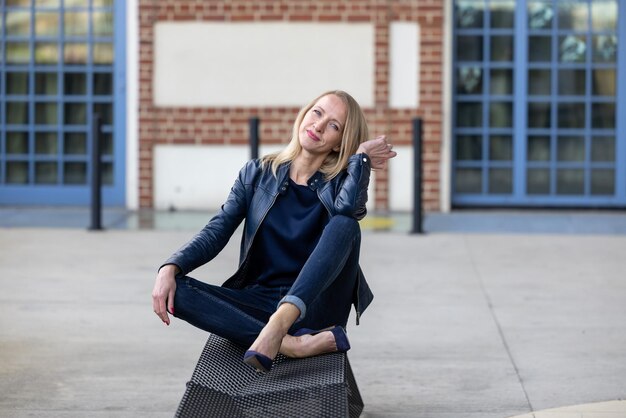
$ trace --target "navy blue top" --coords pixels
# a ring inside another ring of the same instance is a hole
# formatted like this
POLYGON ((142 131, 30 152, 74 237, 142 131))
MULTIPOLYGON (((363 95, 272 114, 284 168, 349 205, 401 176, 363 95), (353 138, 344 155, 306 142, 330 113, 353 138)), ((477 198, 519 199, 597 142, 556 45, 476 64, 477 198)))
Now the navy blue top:
POLYGON ((250 277, 256 277, 256 283, 270 287, 291 286, 297 277, 304 264, 317 244, 324 228, 329 220, 328 214, 318 197, 317 192, 305 185, 299 185, 289 178, 289 185, 283 195, 279 194, 274 204, 259 227, 252 246, 249 261, 249 271, 250 277))

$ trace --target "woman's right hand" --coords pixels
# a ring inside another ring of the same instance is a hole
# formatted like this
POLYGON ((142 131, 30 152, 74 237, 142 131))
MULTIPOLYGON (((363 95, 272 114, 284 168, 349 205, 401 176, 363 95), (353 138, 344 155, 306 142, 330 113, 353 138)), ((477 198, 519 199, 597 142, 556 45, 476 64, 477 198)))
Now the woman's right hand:
POLYGON ((170 325, 170 320, 168 315, 168 311, 174 315, 174 298, 176 290, 176 284, 175 277, 179 270, 177 266, 172 264, 169 264, 162 267, 157 274, 155 285, 152 292, 153 310, 166 325, 170 325))

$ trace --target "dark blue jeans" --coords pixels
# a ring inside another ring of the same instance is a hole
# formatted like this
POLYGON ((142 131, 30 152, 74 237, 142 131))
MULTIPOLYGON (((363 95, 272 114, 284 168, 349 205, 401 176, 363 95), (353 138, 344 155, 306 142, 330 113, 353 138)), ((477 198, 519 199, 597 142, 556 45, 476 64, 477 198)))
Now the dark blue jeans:
POLYGON ((204 283, 187 276, 178 279, 174 303, 175 316, 197 327, 225 338, 243 346, 251 345, 280 303, 292 303, 300 309, 300 317, 289 332, 292 333, 301 328, 319 329, 335 325, 346 326, 351 307, 357 279, 361 236, 358 222, 351 218, 339 215, 331 218, 326 226, 317 245, 305 264, 291 287, 267 287, 254 284, 241 289, 231 289, 204 283))

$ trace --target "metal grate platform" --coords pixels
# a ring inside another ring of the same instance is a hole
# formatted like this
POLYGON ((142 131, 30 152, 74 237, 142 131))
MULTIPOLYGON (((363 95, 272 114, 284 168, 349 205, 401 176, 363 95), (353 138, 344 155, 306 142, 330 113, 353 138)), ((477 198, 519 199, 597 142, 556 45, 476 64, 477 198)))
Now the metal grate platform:
POLYGON ((304 359, 290 359, 281 355, 276 358, 272 370, 267 374, 260 374, 242 361, 245 350, 223 338, 211 334, 207 342, 176 413, 176 417, 349 417, 359 417, 363 409, 363 403, 346 354, 342 353, 332 353, 304 359))

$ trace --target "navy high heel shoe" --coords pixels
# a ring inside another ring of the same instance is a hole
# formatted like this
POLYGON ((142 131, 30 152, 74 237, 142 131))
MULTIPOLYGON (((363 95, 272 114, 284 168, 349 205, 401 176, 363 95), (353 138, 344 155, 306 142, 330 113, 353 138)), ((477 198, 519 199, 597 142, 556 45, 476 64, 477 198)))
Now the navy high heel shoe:
POLYGON ((255 368, 257 372, 267 373, 271 370, 273 362, 270 358, 262 354, 252 350, 248 350, 244 355, 243 362, 255 368))
POLYGON ((337 352, 344 352, 348 351, 351 347, 345 331, 343 327, 339 326, 331 327, 319 330, 313 330, 306 328, 300 329, 293 334, 293 336, 300 336, 308 334, 315 335, 325 331, 331 331, 334 336, 337 348, 337 352))

